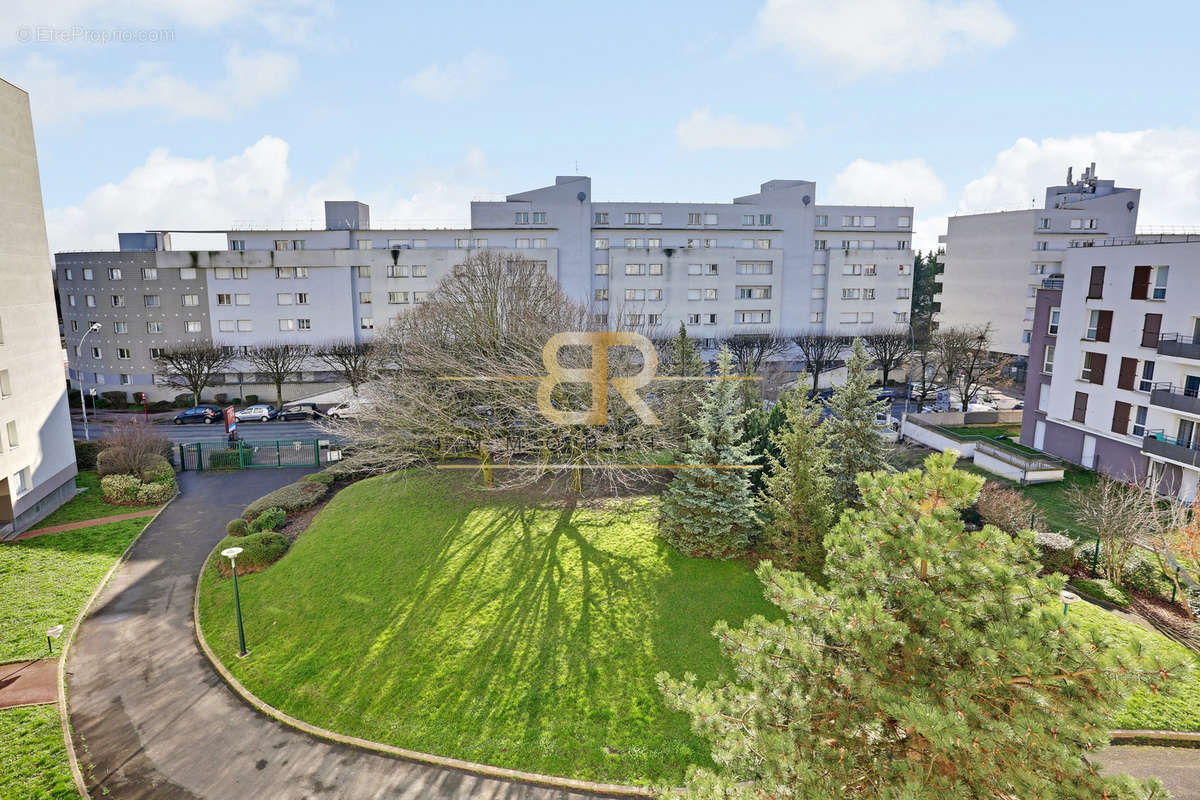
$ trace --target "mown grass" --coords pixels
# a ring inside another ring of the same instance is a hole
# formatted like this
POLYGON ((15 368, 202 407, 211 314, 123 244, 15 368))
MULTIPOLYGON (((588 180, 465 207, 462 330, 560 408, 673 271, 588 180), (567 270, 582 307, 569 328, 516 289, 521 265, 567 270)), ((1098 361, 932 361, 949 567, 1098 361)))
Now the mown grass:
POLYGON ((99 477, 95 471, 83 471, 76 475, 76 487, 84 490, 35 525, 37 529, 43 528, 155 508, 158 506, 129 506, 108 504, 103 499, 99 477))
POLYGON ((506 767, 594 780, 644 784, 680 781, 688 764, 710 764, 708 745, 692 733, 685 715, 667 710, 652 677, 662 669, 677 676, 689 671, 707 679, 729 679, 730 670, 710 632, 718 618, 737 624, 755 612, 775 616, 748 564, 684 558, 655 537, 653 498, 577 507, 533 497, 455 489, 454 475, 412 473, 382 476, 355 484, 335 497, 282 560, 266 571, 240 579, 250 657, 238 660, 231 585, 210 566, 201 579, 201 623, 218 656, 257 696, 291 714, 326 728, 399 746, 506 767))
POLYGON ((56 704, 0 710, 0 797, 24 800, 63 800, 80 797, 73 783, 56 704))
POLYGON ((948 430, 960 436, 981 436, 991 438, 1001 434, 1009 436, 1014 439, 1019 439, 1022 427, 1020 423, 1011 424, 948 426, 943 426, 948 430))
POLYGON ((47 654, 45 630, 57 624, 70 625, 98 583, 129 544, 146 525, 150 518, 137 518, 23 540, 0 545, 0 642, 0 662, 38 658, 47 654))

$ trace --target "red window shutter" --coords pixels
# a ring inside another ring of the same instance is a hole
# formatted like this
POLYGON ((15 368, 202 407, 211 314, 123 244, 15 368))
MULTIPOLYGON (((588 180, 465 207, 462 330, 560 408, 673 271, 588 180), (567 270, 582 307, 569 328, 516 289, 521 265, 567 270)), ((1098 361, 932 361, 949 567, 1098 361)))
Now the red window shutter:
POLYGON ((1131 294, 1131 299, 1148 299, 1151 276, 1151 266, 1135 266, 1131 294))
POLYGON ((1098 314, 1096 341, 1109 342, 1111 337, 1113 314, 1113 310, 1101 310, 1098 314))
POLYGON ((1102 299, 1105 274, 1105 266, 1093 266, 1091 269, 1087 299, 1102 299))
POLYGON ((1121 401, 1117 401, 1114 405, 1114 410, 1111 430, 1115 433, 1125 435, 1128 431, 1131 410, 1131 404, 1121 401))
POLYGON ((1133 390, 1135 386, 1138 359, 1126 357, 1122 357, 1120 364, 1118 382, 1118 389, 1133 390))
POLYGON ((1142 334, 1141 347, 1158 348, 1162 318, 1162 314, 1153 314, 1149 313, 1144 315, 1144 322, 1142 334))
POLYGON ((1103 384, 1105 375, 1106 362, 1107 354, 1097 353, 1089 353, 1090 363, 1091 368, 1090 373, 1090 382, 1094 384, 1103 384))
POLYGON ((1087 393, 1083 392, 1075 392, 1074 403, 1072 416, 1072 420, 1077 422, 1086 423, 1086 414, 1088 399, 1087 393))

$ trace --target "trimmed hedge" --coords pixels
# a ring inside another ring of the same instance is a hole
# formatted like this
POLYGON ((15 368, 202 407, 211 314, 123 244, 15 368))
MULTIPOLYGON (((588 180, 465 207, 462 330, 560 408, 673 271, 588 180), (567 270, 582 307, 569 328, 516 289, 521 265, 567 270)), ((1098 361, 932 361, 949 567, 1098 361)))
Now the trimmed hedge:
POLYGON ((240 454, 238 449, 229 449, 225 450, 214 451, 209 454, 207 468, 214 470, 237 469, 241 469, 241 461, 240 454))
POLYGON ((282 526, 286 520, 286 512, 281 508, 277 507, 273 507, 265 510, 247 525, 251 532, 273 531, 282 526))
POLYGON ((301 478, 301 482, 313 482, 323 484, 327 486, 332 484, 337 480, 337 476, 328 469, 323 471, 308 474, 301 478))
POLYGON ((174 469, 166 458, 158 455, 152 455, 146 457, 141 466, 140 475, 142 481, 149 483, 168 483, 173 485, 176 481, 174 469))
POLYGON ((115 504, 133 504, 137 502, 139 491, 143 485, 139 478, 132 475, 114 474, 101 477, 101 486, 104 499, 108 502, 115 504))
POLYGON ((214 555, 218 572, 224 577, 231 577, 230 559, 220 556, 220 551, 230 547, 240 547, 244 550, 236 559, 238 576, 265 569, 284 555, 289 547, 288 540, 279 533, 265 531, 241 537, 226 537, 216 547, 214 555))
POLYGON ((1043 569, 1047 572, 1065 572, 1075 562, 1075 541, 1069 537, 1060 533, 1048 532, 1035 532, 1035 544, 1039 552, 1043 569))
POLYGON ((165 503, 175 494, 177 486, 172 478, 171 482, 154 482, 142 483, 136 495, 137 503, 143 505, 157 505, 165 503))
POLYGON ((99 454, 105 447, 104 441, 84 441, 76 440, 74 443, 76 462, 79 470, 83 471, 88 470, 95 470, 97 466, 97 458, 99 454))
POLYGON ((247 521, 241 518, 236 518, 229 521, 226 526, 227 537, 244 537, 250 533, 247 521))
POLYGON ((1108 602, 1122 608, 1128 607, 1131 599, 1127 593, 1106 579, 1093 580, 1080 578, 1071 580, 1072 585, 1082 593, 1108 602))
POLYGON ((314 506, 328 491, 329 487, 322 483, 301 480, 285 486, 266 495, 253 502, 244 509, 242 517, 247 519, 254 518, 269 508, 277 507, 287 512, 299 511, 314 506))

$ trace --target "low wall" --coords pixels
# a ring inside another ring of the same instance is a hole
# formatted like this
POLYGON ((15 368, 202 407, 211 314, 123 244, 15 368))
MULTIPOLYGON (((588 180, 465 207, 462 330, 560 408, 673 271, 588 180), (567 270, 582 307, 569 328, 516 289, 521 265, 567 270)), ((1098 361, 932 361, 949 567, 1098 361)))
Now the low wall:
POLYGON ((1023 410, 1005 410, 1001 411, 980 411, 964 412, 960 411, 932 412, 923 413, 919 415, 920 419, 928 424, 947 427, 953 427, 967 425, 1018 424, 1022 422, 1023 410))
MULTIPOLYGON (((947 435, 913 422, 911 416, 903 423, 902 434, 904 438, 940 452, 950 449, 956 450, 961 458, 973 459, 975 454, 975 443, 971 441, 959 441, 947 435)), ((935 414, 920 415, 924 417, 939 416, 935 414)))
POLYGON ((902 436, 907 439, 940 452, 955 450, 960 458, 971 459, 976 466, 1001 477, 1024 484, 1060 481, 1064 476, 1064 465, 1056 459, 1022 454, 980 438, 958 439, 938 428, 962 424, 963 418, 978 414, 994 417, 1004 414, 1022 413, 1018 412, 950 412, 909 415, 902 426, 902 436))

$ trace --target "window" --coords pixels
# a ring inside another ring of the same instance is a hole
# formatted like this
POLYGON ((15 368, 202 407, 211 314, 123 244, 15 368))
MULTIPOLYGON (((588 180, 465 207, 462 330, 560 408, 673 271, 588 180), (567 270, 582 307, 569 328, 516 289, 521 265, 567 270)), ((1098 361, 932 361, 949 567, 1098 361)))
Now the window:
POLYGON ((862 275, 862 264, 843 264, 842 275, 862 275))
POLYGON ((630 288, 625 290, 625 301, 644 301, 646 298, 646 294, 644 289, 634 289, 630 288))
POLYGON ((898 250, 906 250, 909 248, 909 244, 908 240, 898 240, 896 246, 898 250))
POLYGON ((227 293, 217 293, 217 306, 227 306, 232 305, 232 295, 227 293))
POLYGON ((20 495, 29 491, 32 487, 31 468, 27 466, 23 468, 16 473, 16 485, 15 494, 20 495))
POLYGON ((702 317, 703 323, 707 325, 715 325, 717 322, 717 314, 713 313, 709 313, 707 314, 703 314, 702 317))
POLYGON ((146 324, 147 334, 160 334, 163 332, 162 323, 159 321, 147 321, 146 324))
POLYGON ((78 332, 78 320, 70 320, 71 331, 78 332))
POLYGON ((824 214, 819 214, 814 216, 814 224, 817 226, 824 226, 828 225, 828 215, 824 214))
POLYGON ((706 301, 714 301, 718 299, 718 288, 705 288, 703 291, 703 299, 706 301))
POLYGON ((700 324, 700 314, 688 314, 687 317, 686 324, 693 325, 700 324))
POLYGON ((363 279, 369 279, 372 275, 372 271, 370 265, 361 265, 356 268, 356 273, 358 278, 363 279))
POLYGON ((1140 343, 1142 347, 1157 348, 1159 343, 1162 319, 1162 314, 1157 314, 1149 313, 1144 315, 1144 320, 1142 334, 1142 338, 1140 343))
POLYGON ((626 212, 624 216, 626 225, 639 225, 644 224, 644 214, 641 212, 626 212))
POLYGON ((427 247, 427 240, 422 238, 418 239, 413 239, 413 249, 422 249, 427 247))
POLYGON ((1048 241, 1044 240, 1040 240, 1035 243, 1035 250, 1042 251, 1048 250, 1048 241))
POLYGON ((309 268, 307 267, 299 266, 295 268, 295 277, 298 279, 307 279, 309 276, 309 268))
POLYGON ((120 308, 126 306, 126 299, 124 295, 113 295, 111 298, 111 302, 113 307, 120 308))
POLYGON ((841 249, 845 250, 848 249, 858 249, 860 244, 859 240, 849 240, 841 240, 841 249))
POLYGON ((652 288, 646 290, 646 299, 650 301, 661 301, 663 298, 662 288, 652 288))
POLYGON ((598 225, 609 225, 609 216, 608 212, 594 212, 594 220, 593 224, 598 225))
POLYGON ((905 228, 911 226, 911 218, 908 216, 899 216, 897 219, 897 227, 905 228))
POLYGON ((89 268, 82 268, 82 279, 88 281, 93 280, 94 274, 93 269, 89 268))
POLYGON ((823 251, 827 249, 827 240, 819 239, 814 241, 814 249, 818 251, 823 251))
POLYGON ((810 323, 819 324, 823 324, 824 320, 824 316, 823 312, 810 312, 810 323))
POLYGON ((305 240, 292 240, 292 250, 304 250, 306 244, 305 240))
POLYGON ((1105 274, 1105 266, 1092 266, 1090 273, 1088 293, 1085 299, 1102 299, 1105 274))
POLYGON ((298 330, 311 330, 311 319, 305 318, 298 318, 296 321, 298 330))
POLYGON ((147 350, 151 359, 156 359, 161 357, 163 353, 163 348, 151 347, 147 350))
POLYGON ((1111 336, 1112 310, 1090 310, 1088 320, 1088 325, 1084 339, 1091 341, 1109 342, 1111 336))
POLYGON ((897 288, 896 295, 897 299, 910 299, 910 288, 897 288))
POLYGON ((1026 307, 1023 321, 1027 322, 1031 322, 1034 318, 1036 309, 1035 307, 1026 307))
POLYGON ((396 265, 388 265, 387 270, 387 278, 406 278, 410 276, 410 265, 398 264, 396 265))
POLYGON ((69 268, 64 268, 64 280, 70 281, 73 280, 73 270, 69 268))
POLYGON ((131 350, 128 348, 117 348, 117 358, 123 360, 127 360, 132 358, 131 350))
POLYGON ((226 267, 214 267, 213 279, 220 280, 232 279, 233 275, 233 271, 232 268, 226 267))
POLYGON ((1081 392, 1075 391, 1072 415, 1072 420, 1081 423, 1086 423, 1086 415, 1088 400, 1088 396, 1086 392, 1081 392))
POLYGON ((609 275, 609 265, 606 263, 599 263, 594 265, 594 275, 609 275))
POLYGON ((358 250, 366 250, 373 249, 373 240, 369 239, 356 239, 356 246, 358 250))
POLYGON ((751 226, 755 224, 755 214, 743 214, 743 225, 751 226))
POLYGON ((1159 266, 1155 268, 1155 280, 1152 295, 1152 299, 1157 300, 1165 300, 1166 298, 1168 275, 1169 277, 1169 266, 1159 266))
POLYGON ((634 275, 636 276, 645 274, 645 264, 625 264, 625 275, 634 275))
POLYGON ((69 295, 67 299, 68 299, 68 305, 71 307, 75 307, 77 303, 77 298, 73 295, 69 295))
POLYGON ((12 395, 12 391, 9 370, 0 370, 0 397, 9 397, 12 395))
POLYGON ((738 286, 736 289, 736 299, 770 299, 771 295, 771 286, 738 286))
POLYGON ((514 219, 515 224, 528 224, 530 218, 528 212, 515 212, 514 219))
POLYGON ((412 245, 412 241, 409 239, 388 239, 388 249, 411 249, 412 245))
POLYGON ((515 241, 515 247, 518 249, 528 249, 530 246, 530 238, 517 238, 515 241))
POLYGON ((488 238, 476 238, 474 241, 474 248, 488 248, 488 238))
POLYGON ((903 263, 898 266, 898 275, 907 276, 912 274, 912 265, 907 263, 903 263))
POLYGON ((370 292, 359 292, 358 299, 359 304, 372 304, 372 296, 370 292))
POLYGON ((1085 352, 1083 358, 1083 363, 1079 379, 1085 381, 1095 384, 1103 384, 1105 373, 1106 359, 1106 355, 1102 353, 1089 352, 1085 352))
POLYGON ((907 324, 909 321, 909 312, 893 312, 894 323, 903 324, 907 324))
POLYGON ((1133 391, 1136 380, 1137 366, 1137 359, 1130 357, 1121 357, 1118 375, 1117 389, 1133 391))
POLYGON ((546 212, 533 212, 532 217, 532 224, 546 224, 547 220, 546 212))
POLYGON ((288 291, 284 293, 277 293, 277 305, 292 305, 294 300, 294 295, 288 291))
POLYGON ((690 212, 688 214, 688 218, 687 225, 701 225, 703 221, 703 214, 699 213, 690 212))
POLYGON ((1050 218, 1039 218, 1038 228, 1042 230, 1048 230, 1050 227, 1050 218))
POLYGON ((251 320, 239 319, 241 320, 237 320, 237 332, 253 332, 253 324, 251 320))
POLYGON ((161 304, 159 295, 144 295, 144 307, 151 308, 160 307, 161 304))
POLYGON ((714 248, 718 246, 716 239, 707 238, 703 240, 703 246, 706 248, 714 248))
POLYGON ((1022 333, 1022 343, 1027 344, 1031 343, 1032 339, 1032 331, 1028 330, 1024 330, 1022 333))
POLYGON ((608 249, 609 243, 607 238, 595 238, 593 241, 593 245, 594 249, 603 250, 608 249))
POLYGON ((195 268, 185 267, 187 268, 180 268, 180 280, 193 280, 197 278, 198 273, 195 268))
POLYGON ((662 242, 661 238, 647 238, 646 244, 648 248, 662 248, 662 242))
POLYGON ((640 248, 642 245, 642 240, 639 238, 624 238, 624 248, 640 248))
POLYGON ((295 320, 291 319, 278 319, 278 326, 280 331, 291 331, 295 329, 295 320))
POLYGON ((860 290, 857 288, 843 288, 841 295, 843 300, 858 300, 860 296, 860 290))
POLYGON ((691 249, 699 248, 701 245, 701 239, 697 238, 689 238, 686 242, 686 248, 691 249))
POLYGON ((242 306, 248 306, 250 303, 250 295, 247 293, 236 293, 234 296, 235 305, 242 306))
POLYGON ((184 321, 184 331, 188 333, 200 333, 202 329, 200 320, 195 320, 184 321))
POLYGON ((1059 327, 1060 315, 1061 311, 1059 307, 1051 307, 1049 315, 1049 322, 1047 331, 1048 335, 1055 336, 1059 333, 1059 327))
POLYGON ((398 292, 388 292, 388 304, 405 304, 409 303, 409 292, 398 292))
POLYGON ((649 273, 650 275, 659 276, 663 275, 663 264, 659 263, 653 263, 648 265, 649 273))
POLYGON ((811 299, 825 299, 825 289, 822 287, 816 287, 811 289, 810 294, 811 299))
POLYGON ((647 314, 647 324, 653 326, 660 325, 662 321, 662 315, 659 313, 652 314, 647 314))
POLYGON ((289 279, 295 276, 294 268, 290 267, 275 267, 275 275, 276 279, 289 279))
POLYGON ((1050 393, 1050 383, 1044 383, 1039 386, 1039 394, 1037 404, 1037 410, 1043 412, 1047 411, 1050 393))
POLYGON ((94 295, 85 295, 85 305, 92 308, 96 307, 96 299, 94 295))
POLYGON ((759 239, 755 241, 758 249, 771 249, 771 239, 759 239))
POLYGON ((455 247, 460 249, 464 249, 469 247, 469 239, 465 238, 455 238, 455 247))
POLYGON ((608 315, 605 313, 597 313, 593 315, 593 319, 596 325, 608 325, 608 315))
POLYGON ((736 324, 758 324, 770 322, 770 310, 759 310, 757 311, 736 311, 734 316, 736 324))
POLYGON ((414 291, 412 295, 413 303, 423 303, 427 301, 429 292, 425 291, 414 291))
POLYGON ((243 280, 248 279, 248 268, 244 267, 233 267, 233 278, 243 280))
POLYGON ((647 224, 654 225, 662 225, 662 212, 651 212, 647 214, 647 224))
POLYGON ((19 445, 19 439, 16 420, 14 420, 7 422, 6 429, 9 449, 16 449, 19 445))
POLYGON ((221 332, 231 332, 235 331, 235 320, 219 320, 218 325, 218 330, 221 332))
POLYGON ((863 288, 862 295, 864 300, 875 300, 875 288, 863 288))
POLYGON ((702 264, 687 264, 687 274, 690 276, 697 276, 702 274, 702 264))
POLYGON ((1134 423, 1130 433, 1133 437, 1143 437, 1146 431, 1146 427, 1148 410, 1147 406, 1137 406, 1134 416, 1134 423))
POLYGON ((245 244, 245 240, 241 240, 232 239, 230 242, 230 249, 234 251, 243 251, 246 249, 245 244))
POLYGON ((128 323, 123 321, 114 322, 114 334, 128 334, 128 323))
POLYGON ((758 214, 758 225, 763 226, 771 226, 773 223, 773 214, 758 214))
POLYGON ((718 215, 715 213, 704 213, 704 225, 718 225, 718 215))
POLYGON ((109 280, 122 280, 122 272, 120 268, 109 268, 107 271, 109 280))
POLYGON ((701 298, 701 290, 698 288, 687 289, 687 299, 690 301, 699 301, 701 298))
POLYGON ((297 292, 296 295, 296 305, 305 305, 309 304, 309 293, 305 292, 297 292))
POLYGON ((1143 364, 1141 376, 1138 387, 1139 391, 1146 392, 1150 392, 1153 387, 1153 381, 1155 369, 1155 361, 1151 360, 1145 360, 1143 364))
POLYGON ((736 267, 737 274, 748 275, 767 275, 772 274, 772 262, 737 262, 736 267))
POLYGON ((91 349, 91 357, 94 359, 102 359, 102 348, 94 346, 91 349))
POLYGON ((714 263, 703 264, 703 274, 707 276, 717 276, 719 273, 719 265, 714 263))
POLYGON ((639 325, 642 323, 643 315, 634 313, 632 314, 626 314, 626 324, 631 325, 639 325))

